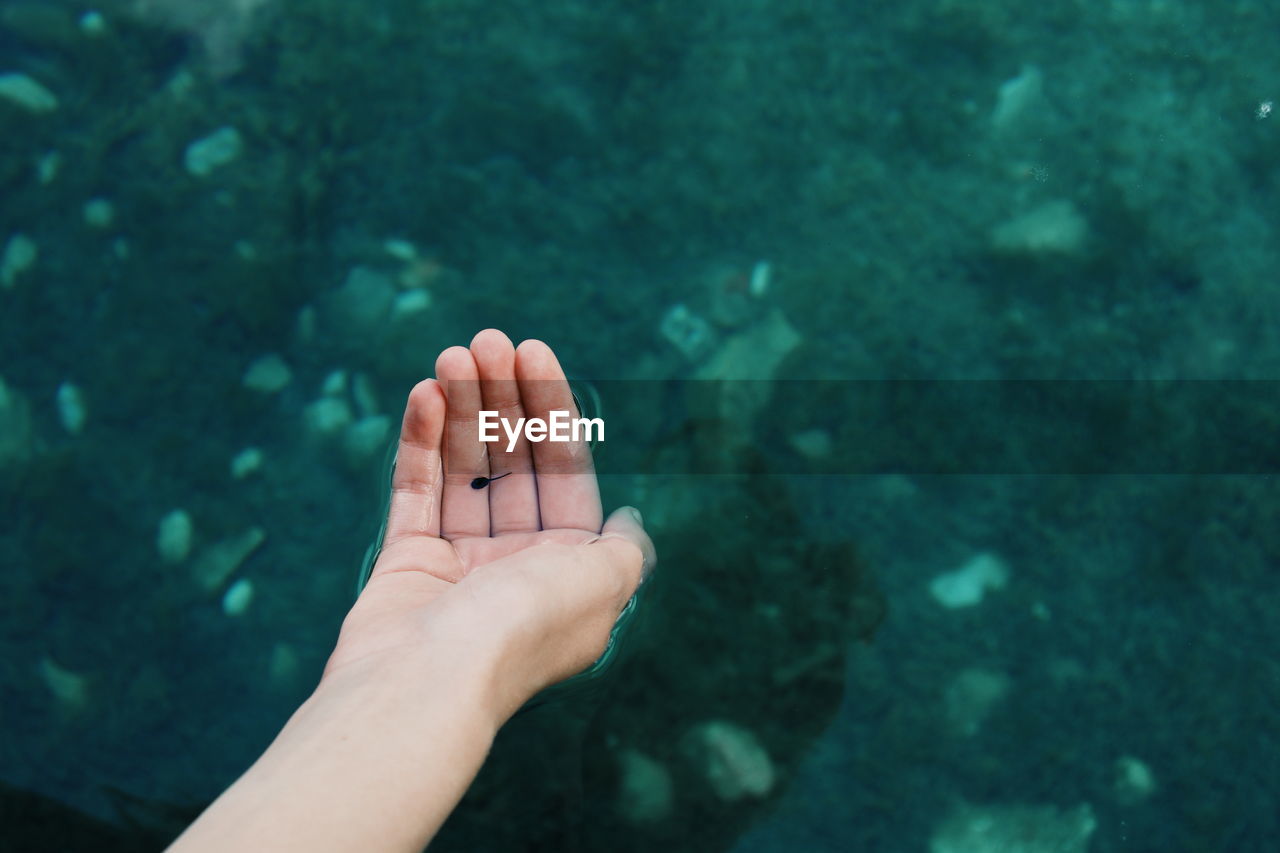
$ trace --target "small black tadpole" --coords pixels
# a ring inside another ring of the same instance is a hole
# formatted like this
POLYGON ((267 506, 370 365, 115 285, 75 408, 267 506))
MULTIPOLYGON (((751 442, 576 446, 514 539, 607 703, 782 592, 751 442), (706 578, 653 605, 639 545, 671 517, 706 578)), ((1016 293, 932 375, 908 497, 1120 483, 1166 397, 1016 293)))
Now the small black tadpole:
POLYGON ((493 477, 477 477, 472 480, 470 484, 472 488, 478 490, 484 488, 493 481, 509 475, 511 472, 506 472, 506 473, 493 477))

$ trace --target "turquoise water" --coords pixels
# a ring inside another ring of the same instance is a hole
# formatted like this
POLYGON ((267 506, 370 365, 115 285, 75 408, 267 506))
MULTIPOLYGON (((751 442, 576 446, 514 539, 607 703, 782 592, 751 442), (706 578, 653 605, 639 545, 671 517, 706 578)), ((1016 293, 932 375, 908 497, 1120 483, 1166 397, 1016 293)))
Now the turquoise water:
POLYGON ((610 432, 597 450, 606 505, 638 504, 659 547, 660 567, 606 674, 516 717, 433 850, 1272 851, 1280 787, 1277 422, 1280 369, 1280 115, 1280 12, 1272 4, 923 2, 485 3, 463 0, 0 1, 0 849, 158 850, 252 761, 315 684, 381 524, 386 457, 406 394, 443 349, 488 326, 550 342, 576 378, 593 382, 610 432))

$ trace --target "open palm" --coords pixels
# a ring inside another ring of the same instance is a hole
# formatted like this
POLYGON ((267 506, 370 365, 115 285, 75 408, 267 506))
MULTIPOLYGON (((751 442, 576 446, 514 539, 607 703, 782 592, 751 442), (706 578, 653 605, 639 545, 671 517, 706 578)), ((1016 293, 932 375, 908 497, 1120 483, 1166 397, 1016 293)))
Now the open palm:
MULTIPOLYGON (((471 633, 464 641, 481 640, 481 632, 505 630, 504 620, 528 622, 529 605, 557 611, 565 620, 581 619, 603 608, 611 621, 653 559, 652 547, 632 512, 619 510, 605 524, 589 446, 580 442, 528 442, 522 435, 508 453, 505 440, 489 443, 479 441, 479 411, 494 411, 512 423, 522 417, 548 419, 551 411, 577 412, 569 385, 551 349, 539 341, 525 341, 517 350, 503 333, 489 329, 477 335, 469 348, 454 347, 442 352, 436 363, 436 379, 423 380, 411 392, 404 417, 392 483, 392 497, 382 548, 364 591, 348 616, 326 674, 360 660, 380 657, 420 643, 430 623, 453 619, 461 611, 471 633), (636 563, 634 579, 627 570, 610 579, 587 564, 600 556, 606 548, 640 546, 620 560, 636 563)), ((593 647, 603 641, 594 636, 586 645, 593 647)), ((556 614, 543 615, 550 626, 556 614)))

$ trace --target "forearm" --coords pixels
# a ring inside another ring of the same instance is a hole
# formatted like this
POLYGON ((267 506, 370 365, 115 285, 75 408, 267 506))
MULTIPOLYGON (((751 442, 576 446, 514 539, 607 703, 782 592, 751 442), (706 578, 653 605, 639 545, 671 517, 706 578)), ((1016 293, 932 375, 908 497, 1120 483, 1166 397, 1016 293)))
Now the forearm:
POLYGON ((285 851, 417 851, 423 848, 459 800, 483 762, 500 721, 494 709, 490 666, 478 665, 467 656, 438 653, 424 662, 396 663, 394 671, 356 666, 331 674, 294 715, 265 754, 190 827, 171 849, 185 853, 258 849, 285 851))

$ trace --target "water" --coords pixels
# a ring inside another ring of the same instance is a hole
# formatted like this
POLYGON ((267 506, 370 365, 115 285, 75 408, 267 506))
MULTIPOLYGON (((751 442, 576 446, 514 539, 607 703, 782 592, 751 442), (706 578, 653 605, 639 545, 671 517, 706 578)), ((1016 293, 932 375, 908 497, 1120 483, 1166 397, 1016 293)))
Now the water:
POLYGON ((511 3, 311 0, 102 2, 93 17, 78 3, 2 0, 0 98, 0 709, 0 834, 7 849, 159 849, 252 761, 315 684, 383 519, 386 461, 406 394, 442 350, 489 326, 545 340, 597 390, 609 433, 597 452, 606 506, 640 506, 662 561, 606 672, 517 716, 435 846, 442 850, 986 850, 971 829, 984 820, 1031 851, 1270 850, 1278 831, 1276 516, 1277 241, 1276 10, 1268 4, 1072 3, 511 3), (157 547, 160 519, 179 508, 191 518, 191 540, 157 547), (240 580, 253 586, 244 612, 226 612, 223 595, 240 580), (935 596, 941 578, 965 587, 963 608, 935 596))

